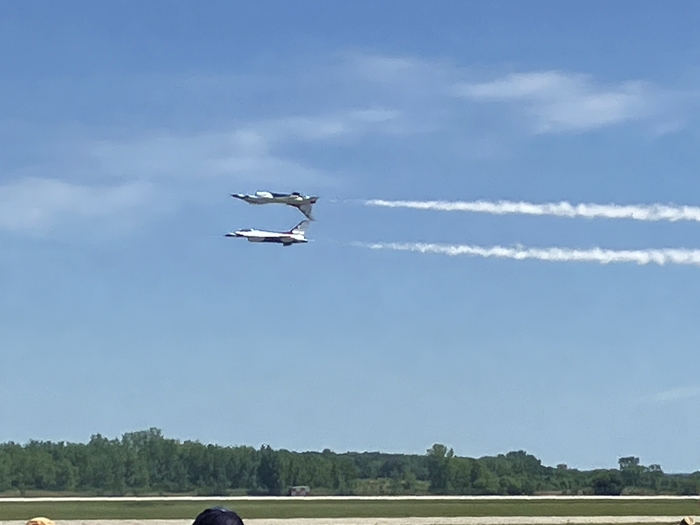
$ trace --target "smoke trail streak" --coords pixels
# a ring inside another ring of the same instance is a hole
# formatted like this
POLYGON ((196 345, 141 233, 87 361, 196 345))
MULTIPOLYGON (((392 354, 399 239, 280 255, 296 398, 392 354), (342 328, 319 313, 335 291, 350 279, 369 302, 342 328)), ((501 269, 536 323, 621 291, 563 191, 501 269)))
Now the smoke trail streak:
POLYGON ((574 205, 568 202, 536 204, 526 202, 502 201, 414 201, 373 199, 364 201, 364 205, 394 208, 404 208, 445 211, 459 211, 500 215, 511 214, 519 214, 541 216, 553 216, 571 218, 581 217, 588 218, 629 219, 643 221, 700 221, 700 207, 690 206, 679 206, 655 204, 650 205, 580 204, 574 205))
POLYGON ((518 246, 511 248, 499 246, 487 247, 468 245, 448 245, 428 243, 355 243, 356 246, 377 250, 383 249, 392 250, 442 254, 450 256, 464 255, 468 256, 490 258, 502 258, 520 260, 532 259, 545 261, 566 262, 597 262, 602 264, 619 263, 636 263, 640 265, 654 264, 661 265, 671 264, 700 266, 700 250, 676 249, 616 250, 596 248, 586 250, 551 247, 552 248, 531 248, 518 246))

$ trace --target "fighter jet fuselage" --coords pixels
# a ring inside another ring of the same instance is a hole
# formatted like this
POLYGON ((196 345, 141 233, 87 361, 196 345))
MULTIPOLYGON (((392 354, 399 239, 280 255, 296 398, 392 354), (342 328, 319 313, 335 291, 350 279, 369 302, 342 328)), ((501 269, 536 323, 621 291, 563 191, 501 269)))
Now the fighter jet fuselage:
POLYGON ((250 242, 257 242, 276 243, 288 246, 298 243, 307 243, 308 241, 305 237, 305 230, 309 221, 305 220, 300 223, 288 232, 276 232, 251 229, 243 229, 225 234, 226 237, 241 237, 245 238, 250 242))
POLYGON ((251 204, 267 204, 278 203, 298 208, 309 220, 314 220, 311 213, 312 207, 318 200, 318 196, 305 196, 297 192, 287 193, 279 193, 263 191, 259 191, 252 194, 241 194, 235 193, 230 195, 251 204))

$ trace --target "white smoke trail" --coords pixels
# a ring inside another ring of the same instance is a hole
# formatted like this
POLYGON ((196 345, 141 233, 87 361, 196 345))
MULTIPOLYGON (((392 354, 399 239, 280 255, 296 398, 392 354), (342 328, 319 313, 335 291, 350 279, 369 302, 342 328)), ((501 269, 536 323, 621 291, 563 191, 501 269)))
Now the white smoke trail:
POLYGON ((552 216, 572 218, 580 217, 587 218, 629 219, 643 221, 700 221, 700 207, 690 206, 679 206, 655 204, 648 205, 582 204, 573 204, 566 202, 537 204, 525 202, 503 201, 416 201, 371 199, 364 201, 364 205, 394 208, 405 208, 427 210, 450 211, 459 211, 500 215, 511 214, 519 214, 541 216, 552 216))
POLYGON ((618 250, 611 250, 596 248, 586 250, 562 248, 539 248, 517 247, 511 248, 499 246, 485 247, 470 245, 448 245, 428 243, 356 243, 357 246, 376 250, 380 249, 442 254, 450 256, 457 256, 462 255, 489 258, 503 258, 520 260, 533 259, 545 261, 568 262, 597 262, 602 264, 617 263, 636 263, 640 265, 653 264, 662 265, 671 264, 700 266, 700 250, 676 249, 618 250))

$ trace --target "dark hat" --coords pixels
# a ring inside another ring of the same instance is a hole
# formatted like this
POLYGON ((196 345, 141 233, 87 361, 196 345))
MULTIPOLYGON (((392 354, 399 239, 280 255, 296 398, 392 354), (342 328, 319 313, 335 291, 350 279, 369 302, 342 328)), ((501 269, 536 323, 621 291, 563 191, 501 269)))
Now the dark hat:
POLYGON ((234 511, 221 507, 212 507, 201 512, 196 518, 193 523, 193 525, 244 525, 242 519, 234 511))

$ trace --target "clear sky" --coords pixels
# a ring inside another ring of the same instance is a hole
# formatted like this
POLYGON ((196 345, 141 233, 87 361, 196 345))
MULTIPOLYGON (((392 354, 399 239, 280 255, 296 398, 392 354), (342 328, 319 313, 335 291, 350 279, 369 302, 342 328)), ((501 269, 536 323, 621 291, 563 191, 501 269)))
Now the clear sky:
POLYGON ((95 432, 111 437, 154 426, 175 438, 300 450, 369 450, 422 453, 436 441, 453 447, 458 455, 477 456, 524 449, 551 465, 562 462, 579 468, 615 467, 620 456, 633 454, 670 472, 699 470, 700 394, 700 267, 506 260, 363 249, 352 242, 402 242, 607 249, 700 248, 700 224, 479 214, 366 207, 360 199, 518 200, 533 202, 699 205, 700 4, 694 1, 346 1, 10 1, 0 5, 0 441, 39 439, 85 441, 95 432), (222 237, 226 231, 245 227, 287 229, 304 217, 285 206, 255 207, 231 198, 228 193, 266 190, 319 194, 308 244, 284 248, 222 237))

